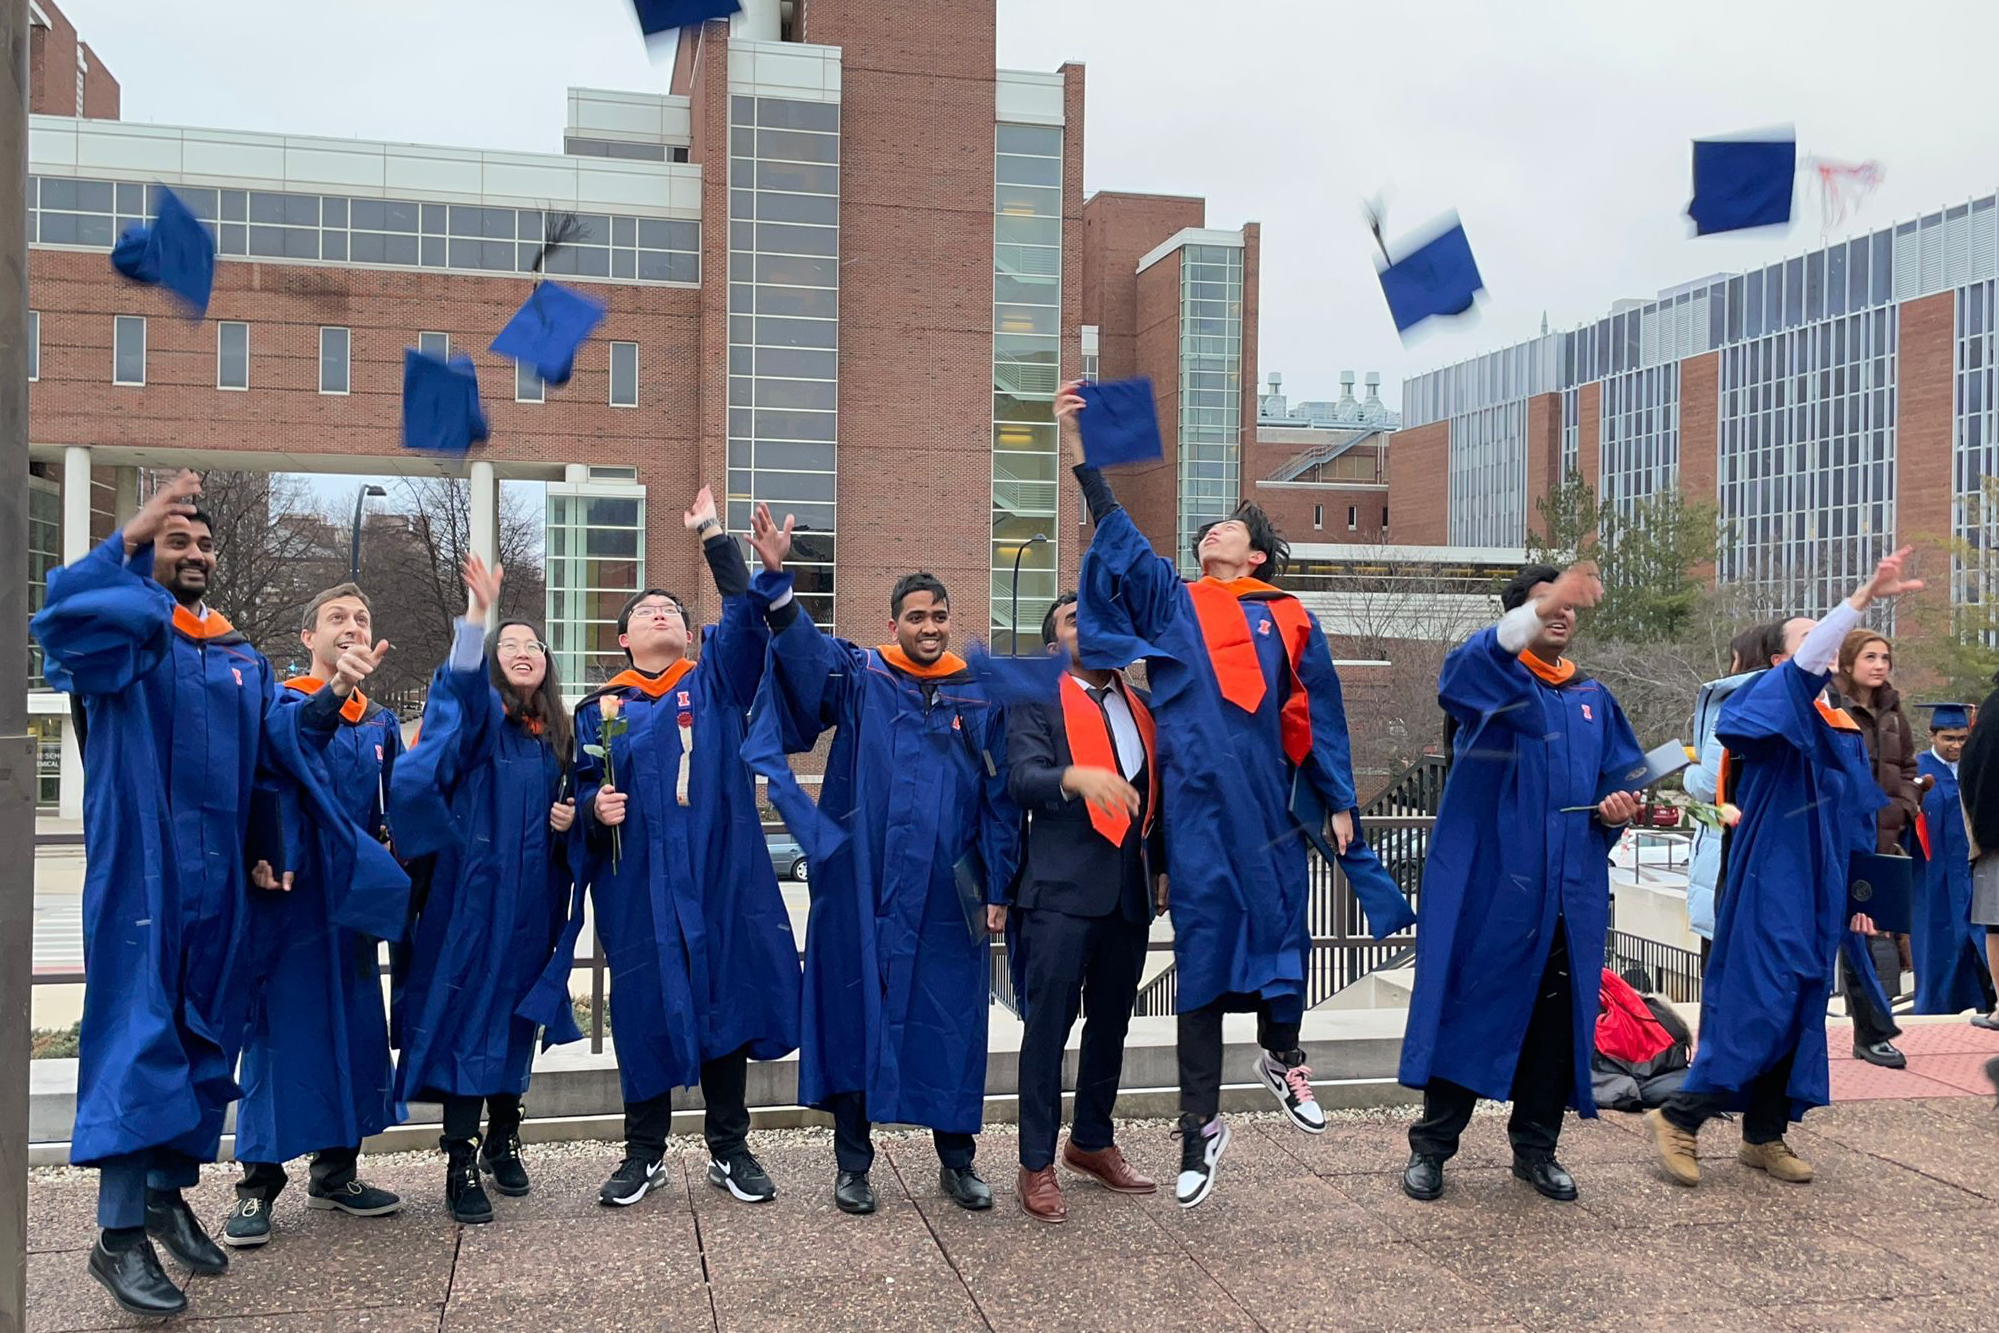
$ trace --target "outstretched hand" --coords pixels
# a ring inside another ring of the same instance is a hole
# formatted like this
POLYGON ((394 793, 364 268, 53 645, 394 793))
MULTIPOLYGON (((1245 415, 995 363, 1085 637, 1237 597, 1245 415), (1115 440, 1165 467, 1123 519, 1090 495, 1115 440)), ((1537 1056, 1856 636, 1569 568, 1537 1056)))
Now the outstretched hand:
POLYGON ((1890 598, 1920 591, 1925 587, 1923 580, 1904 578, 1906 565, 1913 552, 1913 546, 1904 546, 1880 560, 1872 577, 1853 594, 1849 602, 1856 610, 1863 609, 1873 600, 1890 598))
POLYGON ((710 526, 720 527, 716 503, 710 486, 704 485, 699 491, 692 504, 685 512, 683 518, 684 526, 691 531, 702 533, 710 526))
POLYGON ((468 594, 467 620, 476 624, 484 622, 490 609, 496 605, 504 577, 504 567, 497 565, 488 567, 481 556, 474 552, 465 557, 461 567, 461 575, 468 594))
POLYGON ((750 543, 758 555, 765 571, 773 574, 780 573, 791 550, 795 523, 794 516, 787 514, 781 527, 774 520, 767 504, 759 503, 753 516, 750 543))
POLYGON ((1535 598, 1537 609, 1545 621, 1565 609, 1582 610, 1596 605, 1603 598, 1604 590, 1596 563, 1584 559, 1567 568, 1535 598))
POLYGON ((335 667, 335 676, 330 685, 336 696, 344 698, 359 686, 379 665, 391 648, 387 640, 377 642, 371 650, 363 641, 343 650, 335 667))
POLYGON ((1054 404, 1054 413, 1065 455, 1070 466, 1080 466, 1086 462, 1080 429, 1080 413, 1088 406, 1079 393, 1080 382, 1069 382, 1061 386, 1054 404))
POLYGON ((129 553, 156 540, 170 517, 191 518, 195 512, 194 499, 201 491, 201 479, 193 470, 184 469, 160 486, 131 519, 124 524, 122 532, 124 544, 129 553))

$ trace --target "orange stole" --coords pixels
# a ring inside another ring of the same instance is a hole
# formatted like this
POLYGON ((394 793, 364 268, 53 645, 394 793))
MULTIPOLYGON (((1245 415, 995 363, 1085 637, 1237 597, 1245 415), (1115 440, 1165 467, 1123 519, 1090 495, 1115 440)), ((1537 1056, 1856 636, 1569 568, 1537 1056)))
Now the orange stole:
POLYGON ((887 664, 902 673, 918 679, 941 679, 960 674, 969 669, 964 659, 948 651, 942 653, 936 662, 926 666, 909 659, 898 644, 878 646, 877 651, 887 664))
MULTIPOLYGON (((1814 704, 1822 719, 1834 730, 1856 732, 1860 730, 1859 726, 1844 709, 1835 708, 1820 700, 1815 700, 1814 704)), ((1729 790, 1732 780, 1732 757, 1724 747, 1720 755, 1716 788, 1716 805, 1726 804, 1729 799, 1729 790)))
POLYGON ((1558 663, 1550 665, 1529 651, 1524 651, 1518 655, 1520 660, 1538 679, 1552 686, 1564 685, 1574 676, 1576 669, 1573 662, 1565 658, 1558 659, 1558 663))
POLYGON ((1281 712, 1281 732, 1285 754, 1293 765, 1302 763, 1311 750, 1312 737, 1309 700, 1296 667, 1310 635, 1310 620, 1301 603, 1273 586, 1250 577, 1226 581, 1206 577, 1187 585, 1223 698, 1245 712, 1254 713, 1267 691, 1241 602, 1244 593, 1275 594, 1264 600, 1284 637, 1292 687, 1281 712))
POLYGON ((624 670, 608 680, 594 693, 601 694, 624 688, 635 688, 655 701, 678 683, 696 665, 692 660, 682 658, 657 676, 649 677, 634 669, 624 670))
POLYGON ((233 631, 235 627, 220 612, 210 608, 206 618, 199 618, 183 606, 176 604, 172 614, 172 623, 174 628, 188 638, 199 641, 220 637, 233 631))
MULTIPOLYGON (((366 697, 357 690, 351 692, 339 711, 342 718, 350 724, 358 724, 365 715, 367 704, 366 697)), ((314 694, 327 683, 312 676, 293 677, 283 682, 283 687, 308 695, 314 694)))
MULTIPOLYGON (((1098 768, 1121 774, 1113 738, 1106 719, 1077 677, 1064 673, 1061 695, 1065 732, 1073 763, 1080 767, 1098 768)), ((1146 819, 1143 831, 1149 833, 1158 807, 1159 771, 1156 759, 1156 725, 1148 709, 1118 679, 1119 692, 1132 711, 1145 754, 1148 778, 1146 819)), ((1121 846, 1129 829, 1130 816, 1121 809, 1106 811, 1093 804, 1086 807, 1093 828, 1114 846, 1121 846)))

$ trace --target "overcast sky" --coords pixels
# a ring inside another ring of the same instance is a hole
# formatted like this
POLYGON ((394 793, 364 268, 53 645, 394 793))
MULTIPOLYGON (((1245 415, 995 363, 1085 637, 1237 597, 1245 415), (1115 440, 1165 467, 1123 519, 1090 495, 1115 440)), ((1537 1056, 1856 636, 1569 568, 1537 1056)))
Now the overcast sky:
MULTIPOLYGON (((1739 270, 1820 244, 1818 197, 1803 187, 1790 231, 1693 241, 1685 223, 1690 138, 1794 122, 1803 155, 1880 163, 1886 179, 1835 238, 1989 191, 1999 180, 1999 110, 1991 55, 1999 46, 1999 5, 1985 0, 1677 0, 1671 5, 1578 0, 1379 0, 999 0, 999 64, 1045 70, 1072 58, 1088 65, 1086 187, 1206 195, 1211 225, 1264 224, 1260 372, 1283 371, 1292 398, 1333 398, 1341 368, 1382 370, 1391 403, 1404 376, 1532 336, 1544 312, 1557 330, 1600 317, 1617 296, 1639 297, 1707 273, 1739 270), (1385 192, 1392 240, 1452 208, 1461 214, 1490 292, 1480 315, 1403 346, 1380 296, 1359 199, 1385 192)), ((624 0, 61 0, 65 10, 123 85, 125 119, 522 150, 558 151, 569 85, 665 91, 670 67, 651 62, 624 0)))

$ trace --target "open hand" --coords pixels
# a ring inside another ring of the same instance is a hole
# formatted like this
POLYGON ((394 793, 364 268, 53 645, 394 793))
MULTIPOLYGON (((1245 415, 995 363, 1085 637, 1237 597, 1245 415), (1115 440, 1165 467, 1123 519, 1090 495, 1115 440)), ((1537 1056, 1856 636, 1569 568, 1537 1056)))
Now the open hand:
POLYGON ((1122 810, 1128 817, 1135 817, 1139 812, 1140 799, 1136 789, 1117 773, 1107 769, 1072 765, 1063 770, 1061 782, 1063 791, 1082 798, 1090 805, 1109 813, 1122 810))
POLYGON ((1903 546, 1882 559, 1878 564, 1873 576, 1852 595, 1848 602, 1856 609, 1862 609, 1873 600, 1890 598, 1923 590, 1925 583, 1919 579, 1904 578, 1906 565, 1913 552, 1913 546, 1903 546))
POLYGON ((200 493, 201 479, 193 470, 182 469, 176 475, 160 486, 123 527, 122 531, 125 548, 129 554, 154 541, 171 517, 191 518, 195 511, 194 499, 200 493))
POLYGON ((1062 445, 1069 465, 1078 466, 1085 462, 1080 426, 1080 413, 1088 406, 1079 393, 1080 382, 1070 382, 1061 386, 1054 404, 1054 412, 1062 445))
POLYGON ((759 557, 765 571, 774 574, 780 573, 791 550, 795 523, 795 517, 787 513, 781 527, 774 520, 767 504, 759 503, 753 516, 750 542, 759 557))
POLYGON ((475 624, 482 624, 486 619, 489 611, 497 602, 504 576, 504 568, 496 564, 489 568, 478 553, 470 553, 463 559, 461 574, 468 596, 467 620, 475 624))
POLYGON ((684 526, 691 531, 701 533, 711 526, 720 527, 716 503, 710 486, 704 485, 699 491, 692 504, 683 515, 684 526))
POLYGON ((1585 609, 1595 605, 1603 598, 1604 590, 1595 562, 1585 560, 1576 563, 1564 571, 1536 597, 1537 609, 1545 621, 1565 609, 1585 609))

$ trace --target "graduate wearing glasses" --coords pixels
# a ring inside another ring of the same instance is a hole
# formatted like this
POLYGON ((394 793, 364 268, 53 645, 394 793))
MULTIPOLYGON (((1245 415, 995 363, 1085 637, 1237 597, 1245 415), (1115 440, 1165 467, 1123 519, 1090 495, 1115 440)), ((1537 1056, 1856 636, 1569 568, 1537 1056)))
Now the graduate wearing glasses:
POLYGON ((576 713, 577 879, 566 946, 557 948, 529 1013, 556 1030, 567 1021, 570 962, 587 887, 611 974, 611 1008, 625 1112, 626 1156, 598 1194, 604 1206, 634 1205, 662 1181, 673 1088, 701 1085, 711 1184, 745 1203, 774 1199, 777 1189, 748 1147, 747 1062, 780 1059, 797 1046, 800 975, 796 944, 764 840, 753 780, 740 756, 748 710, 761 678, 769 636, 761 607, 748 599, 749 572, 741 550, 721 527, 710 488, 703 487, 683 521, 699 539, 723 601, 722 621, 705 634, 699 660, 688 657, 692 627, 683 603, 664 589, 645 589, 628 600, 618 619, 619 642, 631 665, 586 697, 576 713))

